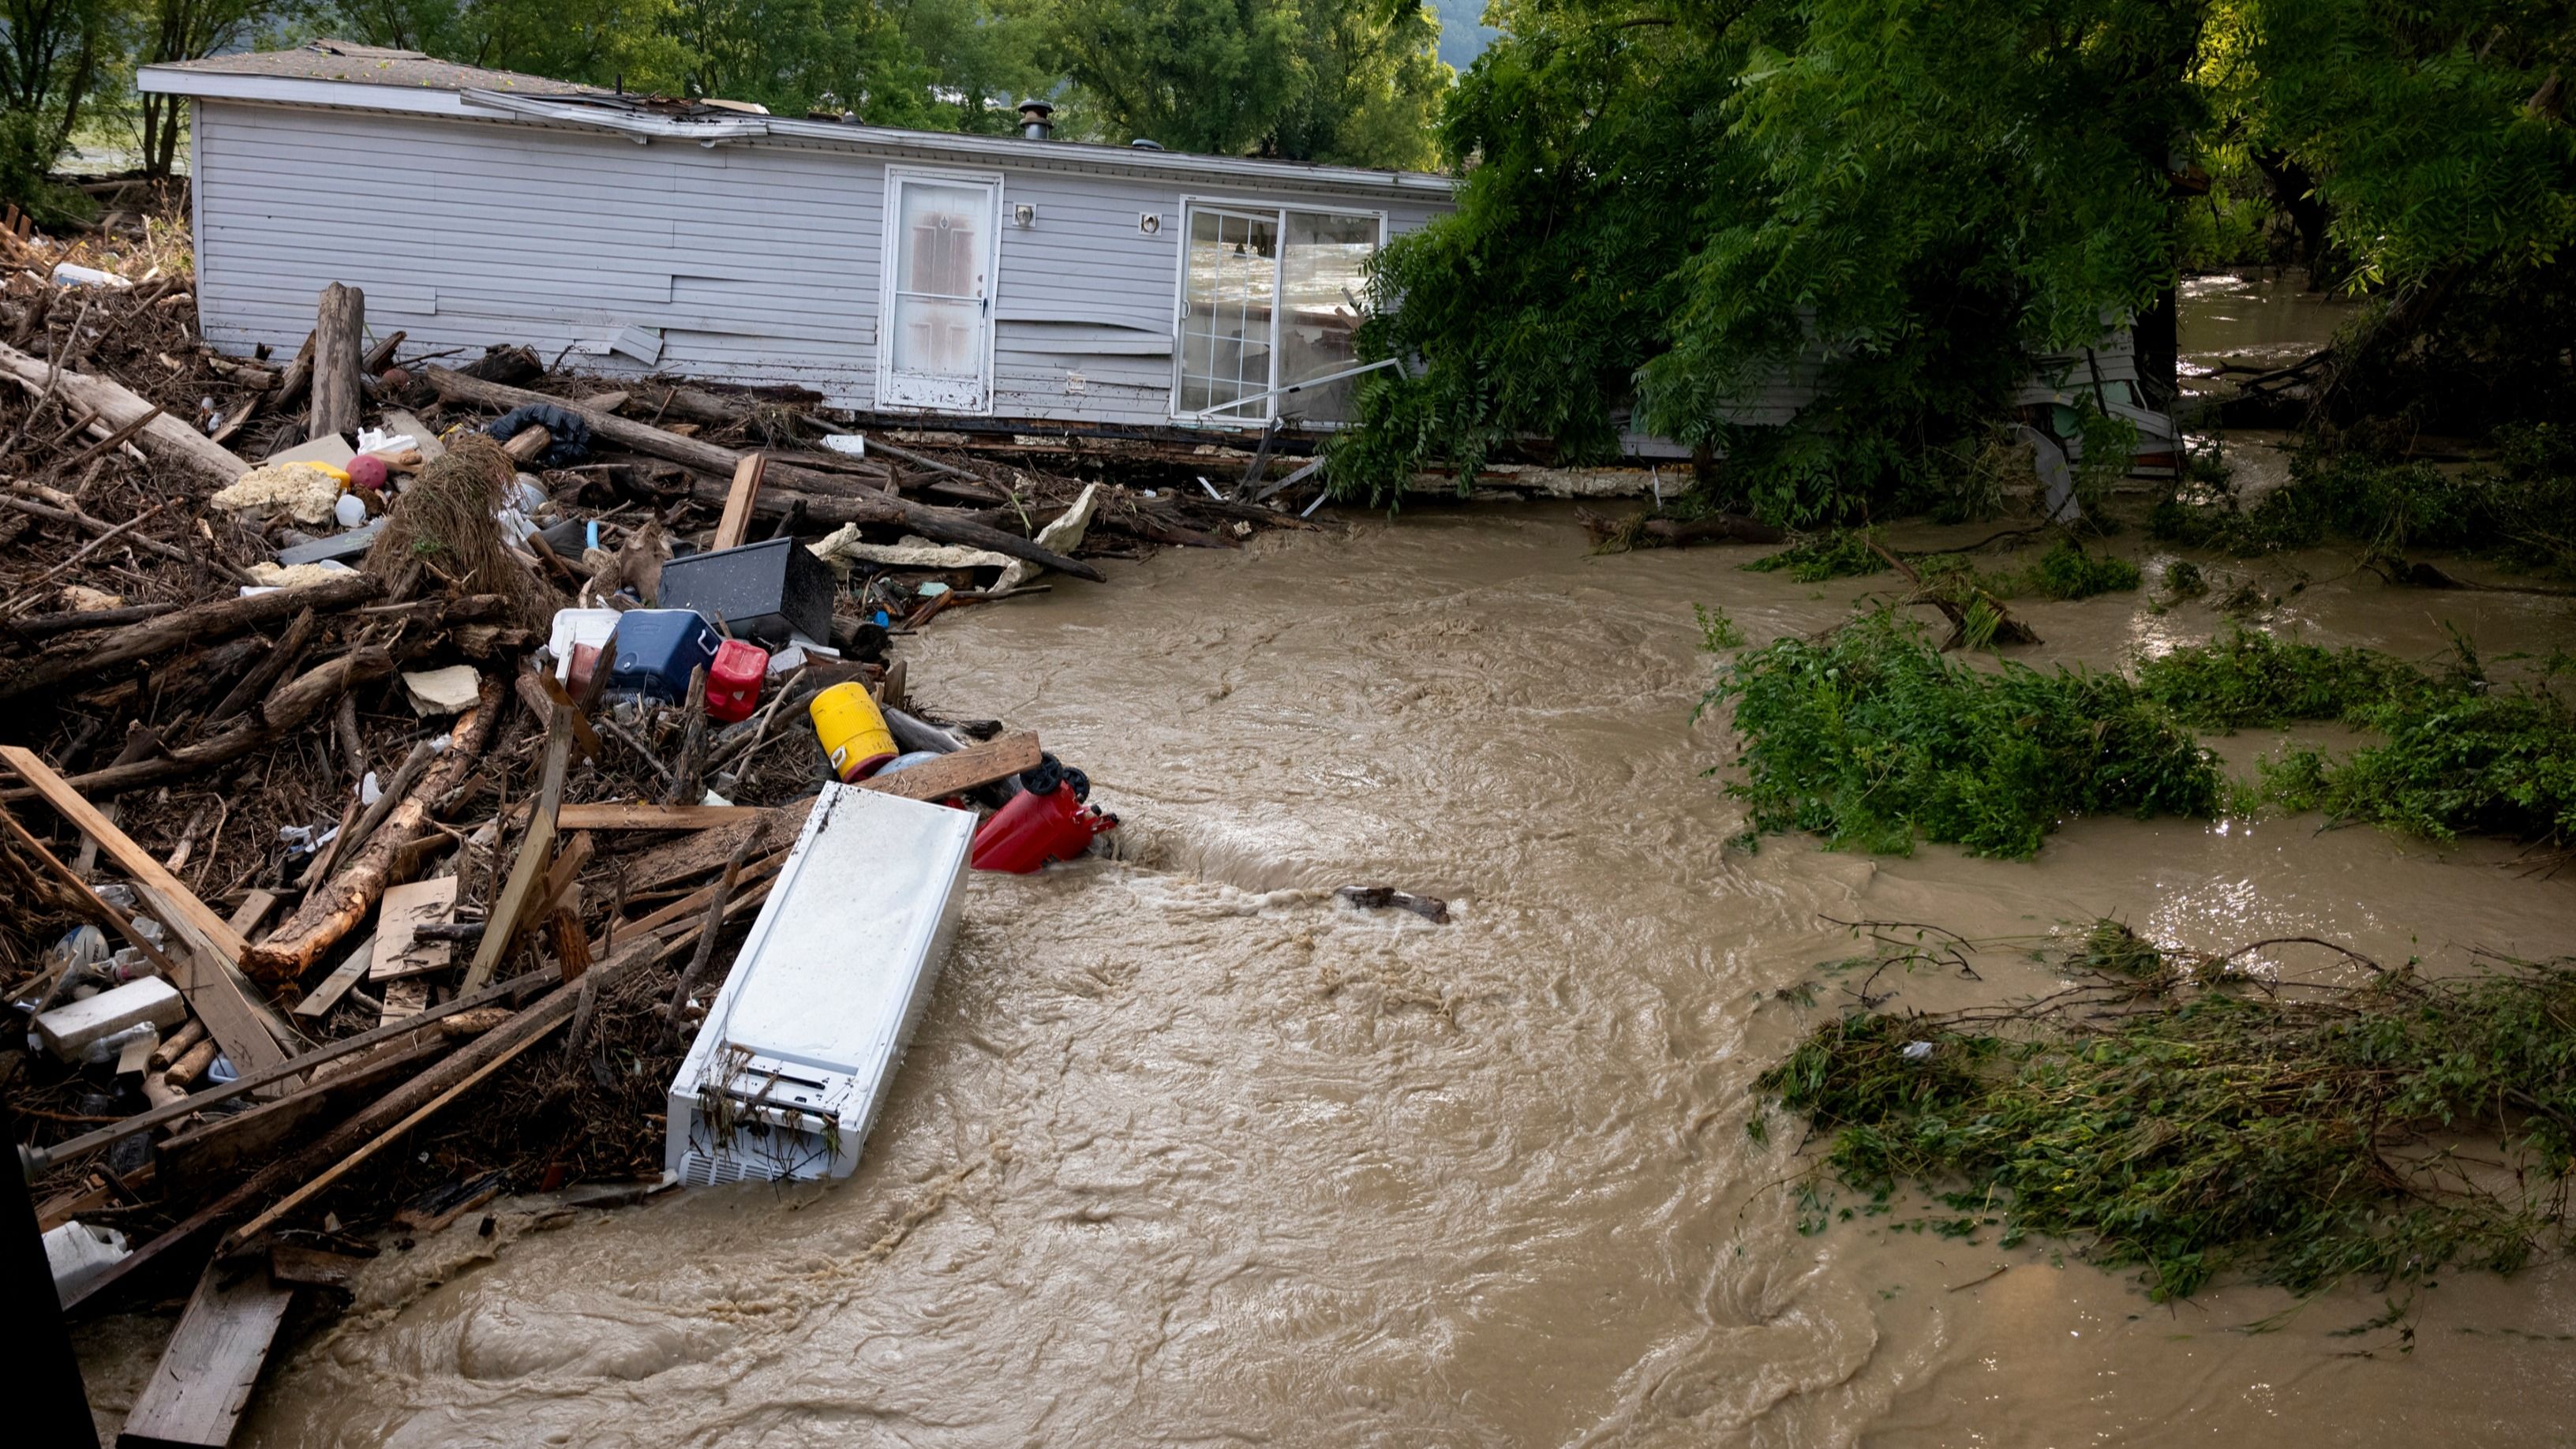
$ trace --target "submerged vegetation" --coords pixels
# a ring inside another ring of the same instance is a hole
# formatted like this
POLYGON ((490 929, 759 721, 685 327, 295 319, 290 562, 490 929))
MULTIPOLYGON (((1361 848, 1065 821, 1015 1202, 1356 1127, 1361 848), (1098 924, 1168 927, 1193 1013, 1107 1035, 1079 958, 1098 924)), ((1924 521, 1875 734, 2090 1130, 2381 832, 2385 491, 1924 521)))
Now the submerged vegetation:
POLYGON ((2062 817, 2098 813, 2212 815, 2223 797, 2215 757, 2121 675, 2062 669, 2044 672, 2009 663, 1992 673, 1943 657, 1918 627, 1881 610, 1855 620, 1821 642, 1789 637, 1734 656, 1702 704, 1733 703, 1747 777, 1728 789, 1752 806, 1752 831, 1813 830, 1832 847, 1907 854, 1918 838, 1962 845, 1975 854, 2027 857, 2062 817))
POLYGON ((2547 660, 2532 678, 2497 684, 2463 642, 2438 672, 2360 647, 2334 650, 2238 628, 2219 639, 2139 662, 2137 677, 2006 663, 1994 673, 1943 657, 1925 632, 1884 608, 1854 620, 1820 641, 1792 637, 1733 655, 1700 704, 1703 710, 1732 703, 1746 777, 1728 790, 1751 805, 1750 832, 1813 831, 1830 847, 1906 854, 1918 839, 1958 844, 1977 854, 2028 857, 2063 818, 2093 814, 2213 816, 2221 809, 2321 811, 2335 821, 2386 826, 2446 844, 2472 833, 2560 845, 2576 840, 2576 713, 2557 689, 2566 661, 2547 660), (2256 779, 2229 784, 2192 731, 2270 727, 2305 721, 2340 721, 2378 737, 2340 752, 2292 747, 2258 763, 2256 779))
POLYGON ((1740 565, 1744 570, 1759 572, 1785 571, 1798 582, 1813 583, 1844 577, 1864 577, 1886 571, 1890 566, 1872 545, 1884 543, 1874 528, 1824 530, 1801 539, 1790 547, 1740 565))
POLYGON ((2514 567, 2576 579, 2576 426, 2548 423, 2500 430, 2494 461, 2447 471, 2430 463, 2390 461, 2355 446, 2332 451, 2313 446, 2294 460, 2292 480, 2249 506, 2223 490, 2194 501, 2167 499, 2150 515, 2150 530, 2159 538, 2247 557, 2338 542, 2357 546, 2371 559, 2394 559, 2408 549, 2453 551, 2492 558, 2514 567))
POLYGON ((2513 964, 2470 978, 2441 980, 2371 965, 2361 986, 2317 986, 2249 977, 2239 968, 2253 948, 2215 957, 2159 947, 2105 919, 2055 958, 2077 985, 2029 1004, 1940 1015, 1851 1014, 1818 1027, 1760 1082, 1771 1098, 1827 1135, 1819 1168, 1886 1209, 1899 1186, 1918 1186, 1948 1209, 1933 1225, 1964 1233, 1995 1225, 2007 1247, 2032 1234, 2070 1241, 2105 1269, 2136 1268, 2153 1298, 2185 1298, 2225 1273, 2310 1294, 2356 1274, 2386 1285, 2420 1285, 2450 1266, 2512 1272, 2563 1238, 2568 1176, 2576 1151, 2576 963, 2513 964))

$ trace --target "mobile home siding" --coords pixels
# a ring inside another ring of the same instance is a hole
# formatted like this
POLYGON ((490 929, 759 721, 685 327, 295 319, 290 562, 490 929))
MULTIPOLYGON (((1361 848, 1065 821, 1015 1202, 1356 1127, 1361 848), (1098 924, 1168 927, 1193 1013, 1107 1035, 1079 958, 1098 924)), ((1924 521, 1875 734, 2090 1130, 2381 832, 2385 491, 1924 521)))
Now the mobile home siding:
POLYGON ((641 146, 629 137, 523 119, 473 120, 199 99, 195 124, 200 309, 208 340, 230 350, 297 348, 310 327, 316 293, 332 279, 364 289, 373 332, 407 331, 413 352, 523 341, 547 356, 579 348, 588 368, 607 373, 665 371, 712 380, 809 386, 837 404, 873 409, 886 165, 1002 176, 1001 262, 994 293, 994 416, 1099 424, 1168 424, 1182 203, 1187 196, 1384 213, 1390 235, 1415 228, 1446 207, 1436 199, 1254 184, 1207 187, 1141 176, 868 154, 814 139, 778 137, 706 147, 666 138, 641 146), (658 353, 649 359, 603 349, 618 335, 648 352, 658 331, 658 353), (1031 227, 1010 224, 1017 205, 1035 208, 1031 227))

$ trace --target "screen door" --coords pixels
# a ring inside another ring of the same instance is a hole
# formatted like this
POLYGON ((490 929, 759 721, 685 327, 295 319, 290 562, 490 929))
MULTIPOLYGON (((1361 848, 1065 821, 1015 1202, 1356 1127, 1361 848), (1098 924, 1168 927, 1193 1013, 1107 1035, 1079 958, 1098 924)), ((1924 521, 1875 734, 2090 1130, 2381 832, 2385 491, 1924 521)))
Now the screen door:
POLYGON ((887 204, 887 259, 877 392, 880 405, 980 412, 989 408, 991 385, 992 300, 997 262, 999 179, 902 172, 889 173, 887 204))

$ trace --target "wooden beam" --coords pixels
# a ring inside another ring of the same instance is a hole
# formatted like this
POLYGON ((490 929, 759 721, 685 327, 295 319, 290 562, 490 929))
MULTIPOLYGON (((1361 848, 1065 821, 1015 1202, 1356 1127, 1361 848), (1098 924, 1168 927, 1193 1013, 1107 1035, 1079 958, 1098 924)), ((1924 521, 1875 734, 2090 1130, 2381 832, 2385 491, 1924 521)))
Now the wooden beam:
POLYGON ((557 819, 561 829, 580 831, 657 830, 694 830, 756 819, 766 813, 762 806, 669 805, 633 801, 563 805, 557 819))
POLYGON ((0 809, 10 831, 35 852, 43 866, 76 889, 162 968, 237 1067, 247 1074, 277 1065, 287 1059, 221 952, 230 943, 237 962, 243 939, 101 813, 31 752, 16 746, 0 746, 0 758, 125 869, 144 899, 186 949, 166 954, 134 933, 123 916, 101 902, 80 877, 51 854, 9 813, 0 809))
POLYGON ((363 1061, 347 1071, 320 1079, 316 1084, 245 1111, 223 1116, 163 1139, 154 1150, 158 1177, 180 1194, 194 1195, 288 1143, 302 1126, 351 1105, 354 1098, 447 1052, 453 1044, 431 1028, 426 1041, 409 1048, 388 1048, 388 1054, 363 1061))
POLYGON ((293 1015, 317 1021, 327 1014, 371 969, 376 937, 371 934, 359 943, 347 958, 293 1008, 293 1015))
POLYGON ((1001 736, 890 775, 880 775, 856 783, 856 788, 930 802, 995 782, 1037 767, 1043 758, 1038 736, 1034 732, 1020 732, 1001 736))
POLYGON ((165 1446, 217 1449, 226 1444, 247 1404, 294 1292, 273 1282, 264 1259, 247 1271, 220 1261, 209 1263, 165 1352, 127 1416, 117 1442, 120 1449, 161 1449, 165 1446))
POLYGON ((735 467, 720 522, 710 545, 711 550, 731 549, 742 544, 752 518, 752 511, 767 467, 767 455, 758 451, 744 455, 735 467))
POLYGON ((459 989, 470 994, 488 982, 537 902, 538 887, 551 865, 561 799, 573 738, 571 708, 556 706, 551 720, 539 794, 509 879, 487 913, 485 932, 459 989))

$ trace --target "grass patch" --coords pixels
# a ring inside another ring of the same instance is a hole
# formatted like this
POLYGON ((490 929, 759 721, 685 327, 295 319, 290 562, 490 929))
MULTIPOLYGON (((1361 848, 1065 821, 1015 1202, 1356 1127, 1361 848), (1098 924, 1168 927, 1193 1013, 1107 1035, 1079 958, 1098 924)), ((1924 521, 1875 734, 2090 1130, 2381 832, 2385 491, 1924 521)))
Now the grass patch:
POLYGON ((1858 618, 1820 643, 1791 637, 1736 654, 1704 698, 1701 709, 1731 702, 1747 778, 1728 790, 1752 806, 1751 832, 1813 831, 1830 847, 1908 854, 1918 839, 1960 844, 1977 855, 2028 857, 2063 817, 2109 813, 2208 817, 2221 804, 2222 782, 2213 756, 2163 708, 2120 675, 2007 664, 1992 674, 1942 657, 1919 628, 1884 609, 1858 618))
POLYGON ((1873 542, 1884 546, 1884 540, 1876 529, 1839 529, 1806 537, 1790 547, 1740 565, 1744 570, 1760 572, 1786 571, 1799 582, 1814 583, 1842 577, 1863 577, 1886 571, 1890 566, 1872 547, 1873 542))
POLYGON ((2271 988, 2245 980, 2223 959, 2161 949, 2104 920, 2057 960, 2080 984, 2031 1005, 1934 1016, 1855 1013, 1819 1027, 1759 1082, 1767 1096, 1828 1135, 1819 1169, 1884 1206, 1899 1184, 1918 1185, 1960 1217, 1933 1221, 1946 1231, 1995 1224, 2007 1247, 2032 1234, 2069 1241, 2105 1269, 2135 1269, 2153 1298, 2186 1298, 2225 1272, 2311 1294, 2353 1275, 2414 1286, 2453 1266, 2513 1272, 2563 1236, 2562 1200, 2576 1142, 2576 973, 2562 961, 2433 982, 2408 969, 2378 972, 2357 989, 2271 988), (2458 1137, 2484 1139, 2469 1159, 2500 1153, 2517 1171, 2475 1171, 2441 1148, 2458 1137))

